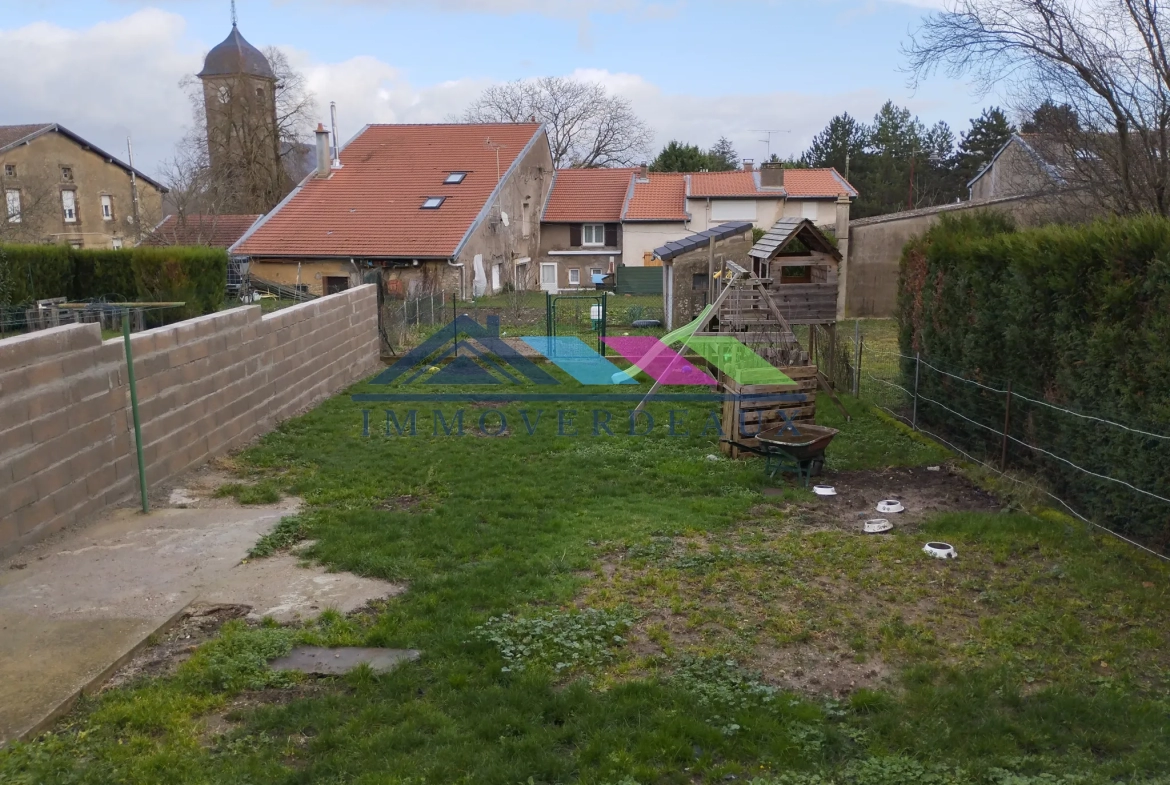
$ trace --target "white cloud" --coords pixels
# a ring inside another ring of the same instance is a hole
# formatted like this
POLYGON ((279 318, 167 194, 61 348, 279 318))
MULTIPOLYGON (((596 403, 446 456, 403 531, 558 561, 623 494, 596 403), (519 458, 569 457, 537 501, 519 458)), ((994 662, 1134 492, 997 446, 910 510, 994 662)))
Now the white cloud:
POLYGON ((180 15, 148 8, 116 21, 101 23, 77 31, 43 22, 0 32, 0 124, 58 122, 112 154, 125 159, 127 134, 134 135, 136 163, 149 172, 166 155, 190 118, 187 101, 177 84, 182 77, 198 69, 201 50, 185 38, 185 22, 180 15))
MULTIPOLYGON (((134 134, 136 162, 147 172, 156 172, 190 122, 190 108, 178 81, 199 69, 207 44, 191 39, 181 16, 149 8, 117 20, 77 30, 41 23, 0 32, 0 124, 57 121, 115 155, 123 155, 127 133, 134 134)), ((668 93, 636 74, 581 69, 571 76, 600 82, 630 100, 639 114, 656 130, 656 148, 675 138, 709 147, 720 135, 730 138, 742 157, 764 159, 766 147, 756 129, 784 129, 772 137, 772 151, 782 155, 797 154, 833 115, 846 110, 863 119, 870 118, 886 97, 868 89, 832 94, 819 91, 702 96, 668 93)), ((293 65, 303 72, 318 100, 321 120, 327 120, 329 101, 337 101, 341 136, 348 140, 366 123, 441 122, 459 114, 491 82, 472 77, 427 85, 412 84, 397 66, 367 55, 335 63, 322 63, 307 52, 285 48, 293 65)), ((908 104, 914 110, 935 114, 949 102, 930 104, 921 96, 908 104)), ((491 0, 497 5, 523 5, 529 0, 491 0)), ((611 5, 633 5, 616 0, 603 0, 611 5)))

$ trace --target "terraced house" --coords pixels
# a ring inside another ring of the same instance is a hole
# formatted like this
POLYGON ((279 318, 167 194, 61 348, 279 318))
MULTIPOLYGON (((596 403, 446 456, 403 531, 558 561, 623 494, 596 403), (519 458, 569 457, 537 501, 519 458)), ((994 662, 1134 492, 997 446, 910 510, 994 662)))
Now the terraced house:
MULTIPOLYGON (((550 291, 593 287, 596 275, 612 273, 617 266, 660 266, 653 249, 729 222, 745 222, 766 229, 782 218, 808 219, 823 229, 848 225, 850 206, 859 193, 834 169, 789 169, 767 164, 758 169, 746 161, 742 170, 723 172, 670 173, 650 172, 647 168, 623 169, 560 170, 556 174, 542 214, 543 223, 539 264, 541 288, 550 291)), ((847 238, 841 237, 838 244, 843 255, 847 254, 847 238)))

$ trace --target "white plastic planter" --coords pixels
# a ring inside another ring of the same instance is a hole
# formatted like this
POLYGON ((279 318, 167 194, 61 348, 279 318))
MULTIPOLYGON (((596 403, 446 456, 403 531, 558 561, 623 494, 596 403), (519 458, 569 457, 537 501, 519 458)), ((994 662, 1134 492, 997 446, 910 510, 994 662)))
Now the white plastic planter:
POLYGON ((923 551, 932 557, 945 560, 957 558, 957 552, 954 547, 948 544, 939 542, 929 542, 924 546, 923 551))

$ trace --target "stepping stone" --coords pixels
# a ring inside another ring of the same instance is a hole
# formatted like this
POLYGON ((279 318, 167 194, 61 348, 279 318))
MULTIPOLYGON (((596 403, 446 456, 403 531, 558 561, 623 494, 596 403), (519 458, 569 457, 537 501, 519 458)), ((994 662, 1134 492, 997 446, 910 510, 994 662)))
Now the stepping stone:
POLYGON ((363 663, 368 664, 375 673, 385 673, 391 671, 401 662, 418 660, 420 656, 420 651, 379 648, 329 648, 305 646, 295 648, 287 655, 272 661, 269 666, 276 671, 296 671, 317 675, 343 675, 363 663))

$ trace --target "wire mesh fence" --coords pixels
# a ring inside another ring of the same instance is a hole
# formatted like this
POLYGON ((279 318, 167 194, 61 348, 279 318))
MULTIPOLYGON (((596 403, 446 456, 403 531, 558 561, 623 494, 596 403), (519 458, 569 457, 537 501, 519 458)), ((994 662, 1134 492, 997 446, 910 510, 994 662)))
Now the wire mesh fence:
POLYGON ((950 368, 926 356, 902 354, 887 339, 869 342, 863 330, 856 339, 847 339, 859 363, 855 372, 858 397, 988 469, 1050 497, 1072 515, 1164 558, 1170 544, 1170 478, 1161 468, 1170 465, 1170 433, 1154 427, 1131 423, 1055 403, 1037 392, 1018 388, 1009 380, 996 379, 987 372, 976 374, 950 368))

